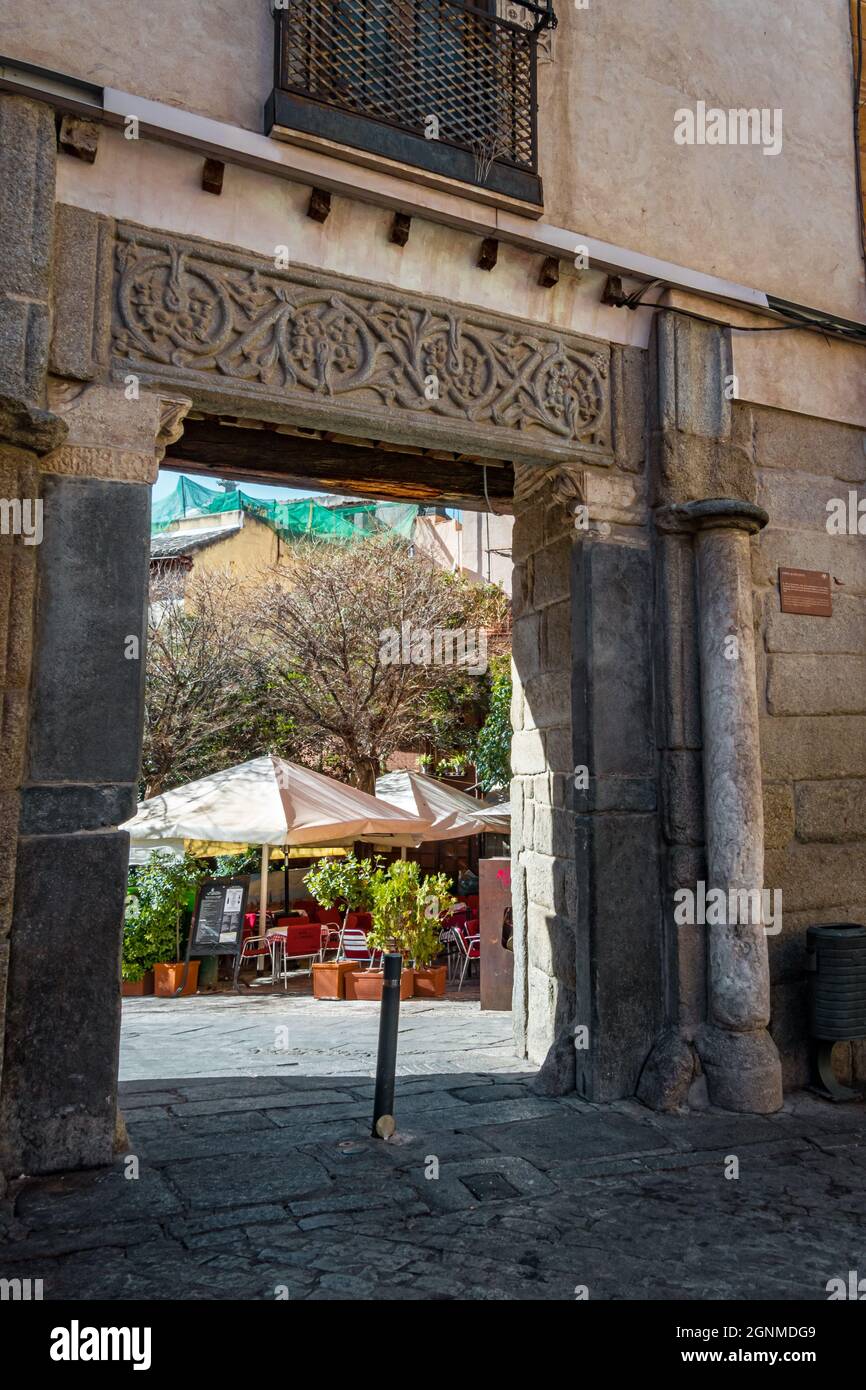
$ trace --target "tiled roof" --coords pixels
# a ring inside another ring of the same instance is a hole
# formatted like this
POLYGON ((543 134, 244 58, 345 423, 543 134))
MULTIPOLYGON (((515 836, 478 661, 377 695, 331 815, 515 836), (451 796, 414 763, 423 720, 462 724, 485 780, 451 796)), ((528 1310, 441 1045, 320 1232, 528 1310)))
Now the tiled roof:
POLYGON ((151 537, 150 553, 152 558, 163 558, 187 555, 235 534, 240 530, 240 526, 231 526, 207 530, 195 530, 182 533, 165 532, 151 537))

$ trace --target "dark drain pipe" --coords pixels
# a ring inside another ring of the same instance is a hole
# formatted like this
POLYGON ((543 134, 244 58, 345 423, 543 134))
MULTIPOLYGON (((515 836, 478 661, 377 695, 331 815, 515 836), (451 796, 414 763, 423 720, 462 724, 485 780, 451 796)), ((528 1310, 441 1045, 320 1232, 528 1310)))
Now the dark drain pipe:
POLYGON ((372 1133, 373 1137, 387 1139, 395 1131, 394 1104, 396 1062, 399 1016, 402 956, 395 954, 385 954, 383 962, 383 986, 380 1019, 372 1133))

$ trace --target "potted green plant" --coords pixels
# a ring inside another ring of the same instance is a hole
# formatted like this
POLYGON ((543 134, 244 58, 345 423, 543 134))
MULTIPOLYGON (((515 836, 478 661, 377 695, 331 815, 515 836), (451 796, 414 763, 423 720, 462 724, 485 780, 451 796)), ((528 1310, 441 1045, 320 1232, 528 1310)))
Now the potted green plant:
MULTIPOLYGON (((123 942, 122 979, 133 984, 153 970, 154 992, 159 995, 174 995, 179 987, 183 976, 182 944, 191 916, 190 901, 206 871, 189 854, 180 859, 163 851, 155 851, 146 865, 137 867, 130 888, 123 942)), ((198 971, 198 961, 191 961, 184 994, 195 993, 198 971)))
MULTIPOLYGON (((454 902, 447 875, 441 874, 421 879, 419 864, 413 861, 397 860, 376 875, 373 885, 373 928, 368 937, 368 944, 376 949, 401 952, 405 961, 401 984, 401 997, 407 997, 415 987, 416 975, 420 975, 419 994, 444 994, 445 968, 441 966, 441 974, 431 967, 438 950, 438 917, 454 902)), ((360 987, 371 992, 371 997, 380 997, 382 988, 382 971, 364 972, 365 981, 353 976, 355 991, 360 987)))
POLYGON ((464 777, 468 764, 468 759, 466 755, 456 754, 441 762, 438 769, 439 775, 454 779, 460 779, 464 777))
MULTIPOLYGON (((373 883, 382 857, 360 859, 351 853, 336 859, 323 859, 304 877, 304 882, 311 894, 323 908, 338 908, 343 914, 342 927, 344 930, 349 913, 370 911, 373 903, 373 883)), ((313 995, 317 998, 340 999, 346 997, 346 977, 355 967, 353 962, 334 960, 316 963, 312 967, 313 995)))
MULTIPOLYGON (((344 983, 346 1000, 377 1001, 381 1000, 384 986, 384 977, 382 969, 370 970, 359 967, 356 962, 352 969, 346 974, 344 983)), ((400 980, 400 999, 404 1000, 412 997, 414 984, 414 971, 404 965, 400 980)))
POLYGON ((419 886, 414 915, 409 924, 407 934, 408 951, 413 963, 413 984, 415 997, 443 997, 445 992, 447 969, 446 965, 436 966, 434 962, 441 950, 439 935, 441 916, 451 908, 455 901, 448 875, 443 872, 426 878, 419 886))

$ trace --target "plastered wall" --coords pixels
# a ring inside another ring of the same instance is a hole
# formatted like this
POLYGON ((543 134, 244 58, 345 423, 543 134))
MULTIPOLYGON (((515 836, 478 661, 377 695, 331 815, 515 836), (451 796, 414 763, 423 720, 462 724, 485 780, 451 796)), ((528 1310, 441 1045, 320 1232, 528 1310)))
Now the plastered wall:
MULTIPOLYGON (((585 10, 560 0, 552 60, 539 70, 541 168, 545 184, 546 220, 616 244, 697 268, 852 318, 866 318, 866 293, 858 233, 852 125, 852 68, 848 0, 588 0, 585 10), (674 143, 674 112, 700 100, 723 109, 755 107, 782 110, 783 147, 776 157, 765 156, 760 147, 688 147, 674 143)), ((254 130, 262 130, 262 106, 272 86, 272 20, 265 0, 154 0, 145 7, 126 0, 69 0, 53 7, 50 26, 43 11, 16 0, 0 0, 0 45, 4 54, 254 130)))

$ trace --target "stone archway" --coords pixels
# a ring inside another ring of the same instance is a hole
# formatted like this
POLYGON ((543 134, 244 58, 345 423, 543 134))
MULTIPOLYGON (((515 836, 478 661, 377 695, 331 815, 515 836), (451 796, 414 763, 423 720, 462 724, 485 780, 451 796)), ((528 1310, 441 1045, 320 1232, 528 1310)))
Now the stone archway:
POLYGON ((270 262, 215 244, 130 225, 53 202, 54 121, 49 109, 18 97, 0 97, 7 130, 2 159, 8 244, 0 304, 10 349, 0 367, 2 458, 8 498, 40 500, 45 538, 37 549, 4 535, 5 705, 7 748, 0 790, 9 843, 1 866, 10 905, 0 924, 7 973, 0 1114, 4 1171, 40 1172, 108 1162, 113 1138, 119 1003, 117 985, 127 840, 115 827, 130 814, 135 795, 143 668, 125 657, 125 638, 143 634, 150 486, 164 448, 182 445, 183 420, 190 415, 268 431, 279 469, 299 431, 318 434, 344 468, 353 439, 403 451, 406 484, 429 469, 449 470, 457 497, 475 468, 476 497, 485 495, 484 460, 508 460, 515 468, 515 900, 517 1044, 541 1065, 540 1086, 606 1100, 635 1093, 662 1104, 691 1080, 697 1050, 718 1099, 734 1108, 768 1110, 779 1105, 778 1059, 765 1031, 766 943, 756 934, 704 955, 705 943, 673 931, 669 898, 679 879, 699 877, 703 854, 723 886, 752 887, 763 844, 753 805, 757 736, 735 752, 727 724, 701 745, 716 669, 714 644, 732 623, 745 640, 752 602, 742 582, 743 536, 756 519, 752 479, 721 384, 726 365, 724 331, 661 314, 654 356, 437 300, 270 262), (724 816, 717 815, 712 782, 721 767, 738 789, 724 816), (706 555, 725 563, 725 603, 706 587, 706 555), (721 498, 723 511, 694 507, 721 498), (749 969, 730 969, 746 950, 749 969))

